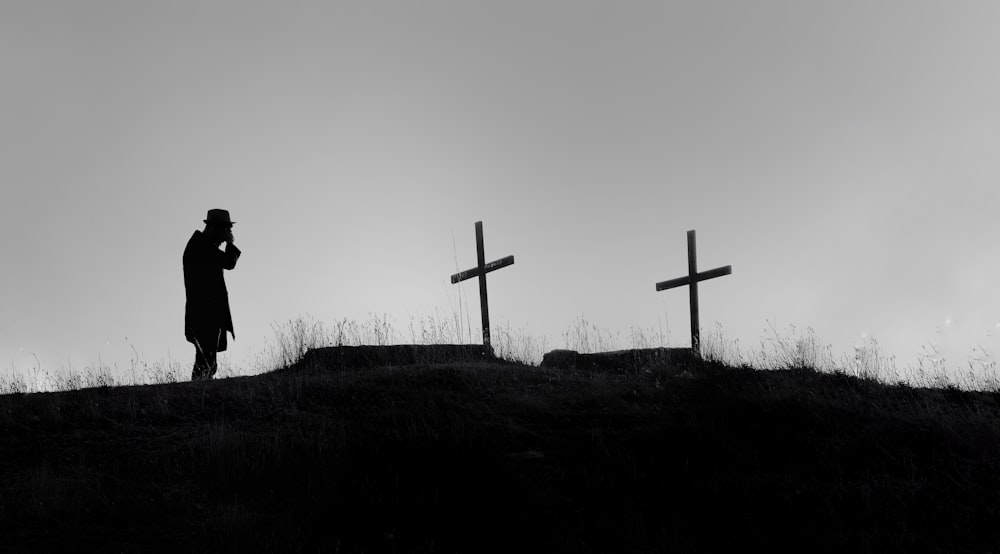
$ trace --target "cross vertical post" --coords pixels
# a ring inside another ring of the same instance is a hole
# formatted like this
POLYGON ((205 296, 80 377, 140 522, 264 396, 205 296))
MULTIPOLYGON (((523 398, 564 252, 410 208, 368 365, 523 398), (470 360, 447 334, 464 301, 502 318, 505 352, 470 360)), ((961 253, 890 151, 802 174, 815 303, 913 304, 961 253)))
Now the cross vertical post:
POLYGON ((689 286, 691 341, 691 349, 695 356, 700 357, 700 329, 698 295, 698 282, 722 276, 732 274, 732 266, 725 266, 698 273, 697 268, 696 235, 694 230, 688 230, 687 235, 688 257, 688 276, 656 283, 656 292, 685 285, 689 286))
POLYGON ((695 230, 688 230, 687 235, 688 263, 689 291, 690 312, 691 348, 696 354, 700 355, 700 330, 698 296, 697 260, 695 230))
POLYGON ((481 316, 483 339, 484 344, 488 349, 492 348, 491 343, 489 319, 488 306, 488 301, 485 266, 485 259, 482 221, 477 221, 475 225, 477 248, 477 266, 479 274, 478 277, 481 305, 481 316))
POLYGON ((474 277, 478 277, 479 283, 481 306, 481 313, 484 345, 492 352, 488 306, 488 300, 486 278, 486 273, 514 264, 514 256, 508 256, 485 264, 485 259, 482 222, 478 221, 475 225, 477 248, 477 266, 473 268, 460 272, 451 276, 451 282, 455 284, 474 277))

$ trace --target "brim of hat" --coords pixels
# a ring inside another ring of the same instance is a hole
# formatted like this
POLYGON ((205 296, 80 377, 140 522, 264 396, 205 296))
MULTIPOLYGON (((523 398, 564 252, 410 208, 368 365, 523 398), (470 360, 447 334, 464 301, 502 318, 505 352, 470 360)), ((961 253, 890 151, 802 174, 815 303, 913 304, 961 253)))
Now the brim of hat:
POLYGON ((214 223, 227 224, 232 225, 236 223, 235 221, 226 222, 222 221, 217 221, 203 220, 203 222, 207 224, 210 223, 214 223))

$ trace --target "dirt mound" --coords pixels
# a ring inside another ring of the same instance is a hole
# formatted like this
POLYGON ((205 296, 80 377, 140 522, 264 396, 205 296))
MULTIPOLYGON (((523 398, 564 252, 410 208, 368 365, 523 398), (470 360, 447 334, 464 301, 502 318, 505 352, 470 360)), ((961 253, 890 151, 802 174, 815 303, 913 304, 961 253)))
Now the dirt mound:
POLYGON ((307 352, 302 361, 293 366, 297 369, 336 369, 415 365, 422 364, 482 361, 496 361, 493 355, 484 345, 464 345, 444 344, 438 345, 339 346, 314 349, 307 352))
POLYGON ((541 365, 543 368, 566 369, 626 371, 668 365, 678 366, 691 364, 695 359, 690 348, 652 348, 648 349, 635 349, 596 353, 581 353, 570 350, 554 350, 544 355, 541 365))

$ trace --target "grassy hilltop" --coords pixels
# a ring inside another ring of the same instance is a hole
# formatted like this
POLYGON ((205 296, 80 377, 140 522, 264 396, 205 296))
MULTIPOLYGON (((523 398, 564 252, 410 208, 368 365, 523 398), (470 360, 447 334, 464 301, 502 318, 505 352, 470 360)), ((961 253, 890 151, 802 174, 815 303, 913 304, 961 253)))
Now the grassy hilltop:
POLYGON ((124 552, 697 552, 762 548, 801 552, 984 552, 1000 550, 1000 395, 944 389, 917 389, 810 371, 754 371, 706 363, 621 371, 552 370, 515 364, 470 362, 375 368, 294 368, 262 375, 213 381, 0 396, 0 543, 4 552, 81 551, 124 552))

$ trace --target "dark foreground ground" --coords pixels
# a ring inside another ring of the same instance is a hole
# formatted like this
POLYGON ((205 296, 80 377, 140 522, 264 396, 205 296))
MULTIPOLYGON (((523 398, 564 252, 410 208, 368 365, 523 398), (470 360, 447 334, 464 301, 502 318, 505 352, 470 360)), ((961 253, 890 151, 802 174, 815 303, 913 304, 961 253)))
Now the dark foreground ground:
POLYGON ((841 376, 792 371, 758 372, 717 367, 663 368, 624 375, 479 363, 338 371, 295 371, 221 381, 0 397, 0 551, 201 552, 742 552, 757 548, 796 552, 1000 552, 1000 396, 888 387, 841 376))

